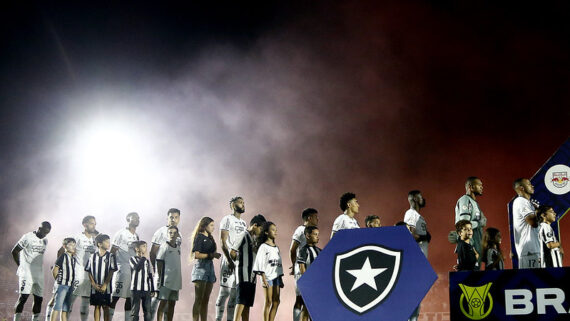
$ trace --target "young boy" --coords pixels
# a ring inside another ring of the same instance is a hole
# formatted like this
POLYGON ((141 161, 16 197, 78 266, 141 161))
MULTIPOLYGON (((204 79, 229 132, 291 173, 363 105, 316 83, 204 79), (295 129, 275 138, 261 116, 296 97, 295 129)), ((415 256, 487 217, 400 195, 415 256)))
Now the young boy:
POLYGON ((151 295, 154 291, 154 285, 151 266, 148 259, 145 257, 147 249, 147 243, 144 241, 138 241, 135 246, 136 255, 130 258, 130 265, 132 270, 131 275, 132 308, 131 313, 132 321, 139 321, 139 309, 142 302, 143 313, 145 321, 152 321, 151 304, 151 295))
POLYGON ((112 279, 113 274, 117 269, 117 263, 114 255, 109 252, 110 246, 110 237, 105 234, 100 234, 95 238, 98 249, 89 259, 86 264, 85 270, 89 275, 91 286, 90 305, 94 306, 94 321, 100 321, 101 307, 103 310, 103 316, 105 321, 110 320, 109 308, 111 300, 112 287, 110 283, 112 279))
POLYGON ((168 306, 167 313, 168 321, 172 321, 176 302, 179 296, 179 291, 182 287, 181 264, 181 254, 180 247, 177 243, 178 233, 178 228, 175 226, 168 226, 168 241, 160 245, 156 258, 157 283, 158 297, 160 301, 157 313, 157 320, 162 321, 164 309, 168 306))
POLYGON ((365 223, 366 227, 370 228, 371 227, 381 227, 381 222, 380 218, 376 215, 367 215, 365 219, 365 223))
POLYGON ((253 305, 255 297, 255 275, 253 272, 253 266, 255 261, 256 249, 254 245, 256 239, 261 233, 262 226, 266 221, 263 215, 259 214, 251 218, 249 228, 238 236, 236 242, 232 245, 230 253, 231 259, 236 261, 236 280, 237 284, 236 293, 236 305, 234 315, 234 321, 249 321, 249 309, 253 305))
POLYGON ((454 268, 458 271, 472 271, 477 269, 477 263, 479 255, 471 244, 470 244, 473 233, 471 222, 468 220, 461 220, 456 223, 456 230, 459 236, 457 243, 456 252, 458 257, 457 264, 454 268))
POLYGON ((301 224, 295 231, 292 237, 292 241, 290 247, 290 258, 292 264, 290 268, 293 271, 289 272, 294 275, 296 298, 293 309, 293 321, 299 321, 302 309, 303 301, 299 290, 298 289, 296 284, 301 275, 299 271, 298 263, 296 261, 299 251, 306 243, 304 231, 307 226, 316 226, 318 223, 318 211, 313 208, 307 208, 302 211, 303 226, 301 224))
POLYGON ((537 216, 541 218, 541 221, 539 229, 539 238, 542 244, 541 251, 541 267, 562 267, 562 254, 563 252, 551 226, 551 225, 556 219, 556 214, 553 209, 553 208, 547 205, 541 205, 537 211, 537 216))
MULTIPOLYGON (((304 274, 307 269, 320 253, 321 249, 316 246, 319 240, 319 229, 315 226, 309 226, 304 230, 306 241, 306 245, 301 248, 298 255, 297 259, 298 265, 299 263, 300 275, 304 274)), ((301 321, 307 321, 309 317, 308 311, 305 305, 303 303, 303 308, 301 314, 301 321)))
POLYGON ((52 271, 57 287, 54 297, 54 302, 53 312, 51 315, 51 321, 55 321, 59 320, 59 313, 61 313, 61 320, 66 321, 73 302, 73 296, 74 284, 76 277, 77 260, 75 256, 76 246, 76 241, 72 238, 65 238, 63 242, 65 251, 56 261, 52 271))

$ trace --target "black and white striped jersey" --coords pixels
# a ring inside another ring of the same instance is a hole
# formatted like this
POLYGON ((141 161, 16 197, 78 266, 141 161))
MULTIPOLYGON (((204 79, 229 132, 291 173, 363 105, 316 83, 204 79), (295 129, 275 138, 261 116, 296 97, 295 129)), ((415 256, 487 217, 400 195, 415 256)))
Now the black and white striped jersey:
POLYGON ((254 241, 249 232, 247 230, 237 236, 236 242, 232 245, 232 249, 237 252, 236 267, 237 284, 244 282, 250 282, 255 283, 255 275, 253 272, 253 268, 255 261, 254 245, 254 241))
POLYGON ((295 261, 299 264, 305 264, 305 269, 308 269, 311 264, 316 258, 319 254, 321 250, 321 249, 315 246, 309 246, 307 243, 306 245, 302 247, 299 251, 299 253, 295 261))
MULTIPOLYGON (((86 264, 85 271, 91 274, 96 284, 101 285, 104 283, 108 275, 117 270, 117 265, 115 256, 108 251, 102 256, 99 255, 99 251, 92 254, 86 264)), ((112 293, 112 282, 109 282, 105 293, 109 294, 112 293)), ((92 293, 95 293, 95 289, 92 288, 92 293)))
POLYGON ((542 244, 541 251, 541 263, 542 267, 562 267, 562 257, 560 252, 560 248, 548 248, 547 244, 553 242, 558 242, 553 230, 550 224, 542 222, 539 227, 539 238, 542 244))
POLYGON ((73 284, 76 279, 76 272, 77 260, 75 256, 65 252, 56 260, 55 264, 58 268, 58 273, 56 279, 56 283, 59 285, 73 286, 73 284))
POLYGON ((130 257, 131 275, 131 291, 137 291, 154 292, 154 284, 152 272, 152 268, 148 260, 144 257, 136 256, 130 257))

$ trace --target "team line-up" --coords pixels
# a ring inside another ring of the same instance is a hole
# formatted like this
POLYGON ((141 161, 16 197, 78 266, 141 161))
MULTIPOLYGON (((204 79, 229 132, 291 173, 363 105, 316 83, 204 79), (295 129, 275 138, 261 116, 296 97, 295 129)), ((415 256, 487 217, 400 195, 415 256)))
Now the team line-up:
MULTIPOLYGON (((138 321, 141 305, 145 321, 172 321, 182 284, 181 261, 181 234, 177 227, 180 220, 180 210, 173 208, 167 212, 167 225, 160 228, 154 233, 150 245, 139 239, 136 230, 139 224, 139 215, 134 212, 126 216, 127 226, 111 236, 96 231, 96 217, 87 215, 82 221, 84 231, 75 237, 65 238, 52 269, 55 284, 46 311, 46 321, 67 321, 75 300, 80 297, 80 321, 88 321, 89 305, 94 306, 94 321, 111 321, 119 299, 124 299, 125 321, 138 321)), ((220 223, 220 254, 213 236, 215 221, 205 216, 197 223, 190 238, 191 258, 194 262, 191 278, 194 285, 195 295, 192 311, 193 320, 207 320, 209 298, 216 279, 213 261, 221 258, 220 289, 216 302, 216 321, 221 321, 225 312, 228 321, 249 320, 249 310, 254 304, 257 275, 261 278, 265 299, 263 310, 263 321, 274 321, 280 301, 280 290, 284 285, 282 278, 284 274, 281 254, 276 244, 277 226, 260 214, 252 217, 248 226, 241 216, 246 211, 243 197, 236 196, 230 200, 231 214, 224 216, 220 223)), ((561 267, 563 252, 551 226, 557 215, 549 205, 538 205, 530 199, 535 189, 527 178, 514 180, 513 187, 518 197, 513 202, 513 225, 515 245, 520 268, 561 267)), ((449 242, 456 243, 457 263, 455 270, 479 270, 484 262, 486 269, 504 269, 504 258, 500 248, 501 234, 496 228, 486 227, 487 221, 477 202, 477 197, 483 195, 483 183, 478 177, 468 177, 465 183, 466 194, 460 197, 455 206, 455 231, 449 234, 449 242)), ((37 230, 23 235, 11 252, 18 267, 19 295, 15 308, 14 321, 20 321, 22 312, 29 295, 33 295, 32 320, 39 321, 44 289, 43 258, 51 225, 44 221, 37 230)), ((291 272, 296 282, 319 254, 318 210, 308 207, 302 213, 303 224, 294 231, 290 248, 291 272)), ((410 208, 405 212, 404 220, 395 225, 406 225, 427 259, 430 236, 425 218, 419 213, 426 203, 420 191, 414 190, 408 193, 410 208)), ((345 193, 340 198, 339 204, 342 212, 333 223, 331 239, 338 230, 360 228, 356 216, 360 209, 355 193, 345 193)), ((293 310, 293 321, 309 321, 310 317, 296 286, 296 299, 293 310)), ((379 216, 371 215, 364 220, 367 228, 381 227, 379 216)), ((410 315, 410 320, 418 320, 419 307, 410 315)))

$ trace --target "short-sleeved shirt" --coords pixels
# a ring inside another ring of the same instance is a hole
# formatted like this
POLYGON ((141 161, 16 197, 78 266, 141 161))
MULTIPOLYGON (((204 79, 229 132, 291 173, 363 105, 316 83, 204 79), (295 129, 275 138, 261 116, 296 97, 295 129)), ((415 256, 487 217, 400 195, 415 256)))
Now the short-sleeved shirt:
POLYGON ((333 235, 333 234, 341 230, 346 229, 354 229, 359 228, 359 225, 356 219, 353 216, 352 218, 348 215, 343 213, 336 218, 333 224, 331 235, 331 239, 333 235))
POLYGON ((542 222, 539 227, 539 237, 542 244, 541 259, 541 263, 542 267, 562 267, 562 258, 560 254, 560 248, 548 248, 547 244, 553 242, 558 242, 551 225, 545 222, 542 222))
POLYGON ((540 241, 538 237, 538 228, 534 228, 526 222, 526 217, 535 213, 535 207, 529 200, 520 196, 514 200, 512 208, 513 210, 513 226, 515 245, 518 257, 530 254, 540 254, 540 241))
POLYGON ((279 250, 278 246, 273 246, 263 243, 258 249, 253 269, 254 273, 264 273, 267 279, 268 280, 272 280, 278 277, 283 275, 282 259, 279 250))
POLYGON ((230 214, 223 217, 220 223, 220 230, 228 231, 228 236, 226 244, 228 248, 232 248, 233 245, 236 241, 239 235, 245 232, 247 228, 246 222, 242 219, 237 217, 232 214, 230 214))
MULTIPOLYGON (((205 254, 215 253, 216 249, 216 245, 213 239, 213 238, 206 236, 205 235, 201 233, 197 233, 195 238, 194 241, 192 251, 193 253, 197 251, 198 252, 205 254)), ((206 258, 201 260, 213 260, 211 259, 206 258)))
POLYGON ((254 241, 249 232, 246 230, 237 236, 237 238, 231 249, 237 252, 236 265, 235 274, 236 272, 236 280, 237 284, 244 283, 248 282, 255 283, 255 275, 253 272, 253 268, 256 258, 256 252, 254 252, 254 241))
MULTIPOLYGON (((168 231, 169 226, 163 226, 157 230, 153 235, 152 240, 151 238, 151 243, 155 244, 159 246, 168 241, 169 240, 168 231)), ((178 236, 176 242, 178 246, 180 246, 182 242, 181 235, 180 231, 178 236)))
POLYGON ((137 255, 134 248, 134 242, 138 241, 139 237, 137 233, 131 233, 128 228, 123 228, 117 232, 114 236, 112 241, 112 245, 118 247, 116 254, 116 258, 118 269, 122 271, 124 269, 130 271, 130 265, 129 263, 130 257, 137 255))
MULTIPOLYGON (((95 236, 91 237, 86 236, 85 233, 80 233, 75 237, 76 243, 76 251, 75 256, 79 265, 84 268, 91 255, 97 251, 97 246, 95 242, 95 236)), ((83 268, 79 268, 81 269, 77 269, 77 280, 89 279, 88 274, 84 273, 83 268)))
POLYGON ((498 250, 494 248, 490 248, 487 250, 487 254, 485 264, 486 262, 485 270, 503 270, 504 268, 504 264, 503 260, 498 260, 500 259, 498 250), (488 268, 488 267, 496 262, 496 261, 499 261, 498 265, 493 268, 488 268))
POLYGON ((131 275, 131 284, 130 291, 137 291, 154 292, 154 281, 152 272, 152 268, 149 261, 144 257, 136 256, 130 257, 130 265, 132 270, 131 275))
POLYGON ((305 265, 305 269, 308 269, 311 264, 316 258, 319 254, 321 250, 321 249, 313 245, 314 246, 308 246, 310 245, 306 244, 300 249, 299 253, 297 257, 297 261, 299 264, 303 264, 305 265))
POLYGON ((17 275, 31 277, 38 280, 43 280, 43 255, 46 249, 48 241, 45 238, 41 239, 36 236, 35 232, 30 232, 23 235, 20 239, 17 244, 22 250, 19 252, 20 264, 17 271, 17 275))
POLYGON ((81 269, 79 264, 75 256, 66 252, 59 256, 55 263, 58 268, 58 273, 56 277, 56 283, 59 285, 73 286, 74 282, 76 279, 76 271, 81 269))
POLYGON ((165 242, 160 247, 157 253, 156 260, 164 263, 161 275, 157 275, 157 289, 163 286, 171 290, 180 290, 182 287, 181 262, 181 251, 179 246, 173 247, 167 242, 165 242))
POLYGON ((481 227, 480 221, 485 217, 479 207, 478 202, 468 195, 464 195, 459 198, 456 204, 455 211, 455 224, 460 220, 467 220, 471 221, 472 227, 473 229, 481 227))
MULTIPOLYGON (((105 281, 110 273, 117 270, 116 256, 108 251, 102 256, 97 252, 93 253, 87 262, 85 268, 86 272, 92 275, 94 282, 99 285, 102 285, 105 281)), ((105 293, 108 294, 112 293, 112 283, 110 280, 105 293)), ((91 293, 93 294, 97 292, 93 287, 91 293)))
MULTIPOLYGON (((297 227, 293 234, 292 239, 292 241, 294 241, 298 243, 298 245, 296 251, 296 257, 298 257, 300 252, 301 248, 306 245, 306 238, 304 233, 306 226, 304 225, 300 225, 302 226, 297 227)), ((298 262, 295 262, 294 269, 294 274, 297 275, 300 273, 298 266, 298 262)))
POLYGON ((462 240, 458 240, 456 250, 457 255, 458 259, 457 264, 458 262, 458 271, 471 271, 476 269, 477 265, 477 260, 474 249, 472 245, 462 240))
MULTIPOLYGON (((414 209, 411 208, 405 212, 404 221, 407 225, 414 227, 417 235, 423 236, 427 235, 427 224, 424 218, 414 209)), ((427 258, 428 254, 428 241, 422 241, 418 243, 423 253, 427 258)))

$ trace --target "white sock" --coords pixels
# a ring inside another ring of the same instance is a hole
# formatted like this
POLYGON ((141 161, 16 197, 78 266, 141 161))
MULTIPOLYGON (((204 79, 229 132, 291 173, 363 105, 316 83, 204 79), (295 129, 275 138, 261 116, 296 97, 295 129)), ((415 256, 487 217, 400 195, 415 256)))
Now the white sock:
POLYGON ((110 308, 109 309, 109 321, 112 321, 115 310, 116 309, 110 308))
POLYGON ((38 314, 33 314, 32 317, 32 321, 39 321, 40 316, 39 312, 38 314))
MULTIPOLYGON (((216 301, 216 313, 215 320, 217 321, 221 321, 223 317, 225 306, 226 300, 227 298, 230 294, 230 289, 226 287, 220 286, 220 289, 219 294, 216 301)), ((230 317, 228 312, 228 314, 228 320, 230 317)), ((233 321, 233 317, 232 315, 232 319, 233 321)))
POLYGON ((52 306, 48 305, 46 309, 46 314, 45 321, 51 321, 51 317, 53 309, 54 306, 52 306))
POLYGON ((227 313, 228 321, 233 321, 235 308, 236 303, 237 289, 235 288, 231 288, 227 308, 227 313))
MULTIPOLYGON (((81 297, 80 312, 80 317, 81 321, 86 321, 88 320, 89 310, 89 300, 91 300, 87 297, 81 297)), ((68 318, 69 320, 69 315, 68 318)))
POLYGON ((293 313, 293 320, 296 321, 300 321, 301 313, 302 310, 297 308, 294 308, 293 313))
POLYGON ((14 316, 14 321, 20 321, 21 319, 21 313, 15 313, 14 316))

